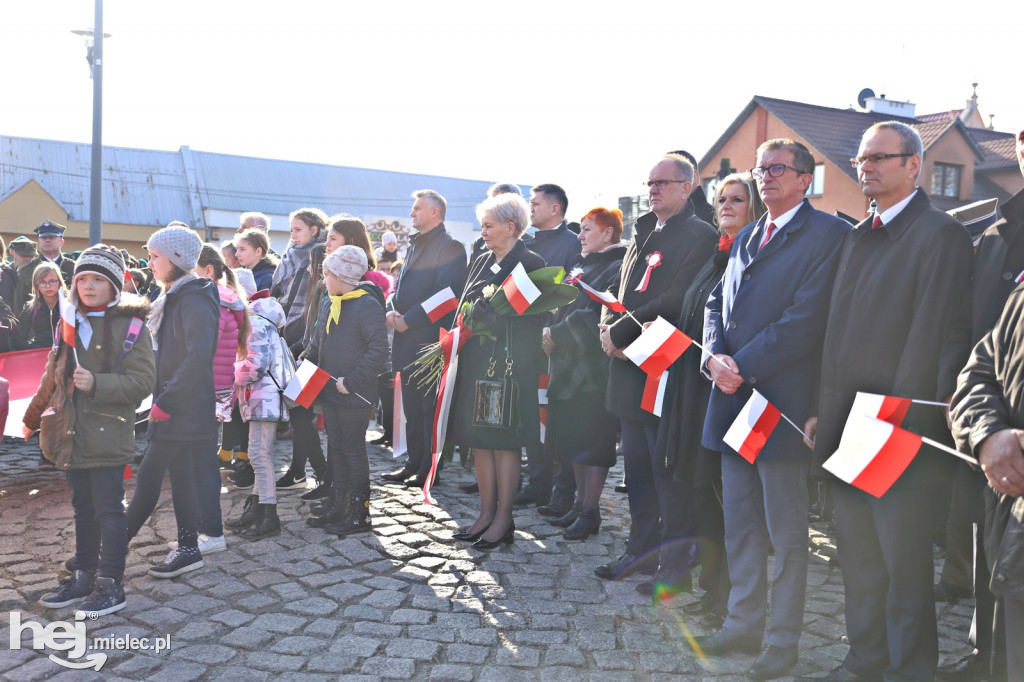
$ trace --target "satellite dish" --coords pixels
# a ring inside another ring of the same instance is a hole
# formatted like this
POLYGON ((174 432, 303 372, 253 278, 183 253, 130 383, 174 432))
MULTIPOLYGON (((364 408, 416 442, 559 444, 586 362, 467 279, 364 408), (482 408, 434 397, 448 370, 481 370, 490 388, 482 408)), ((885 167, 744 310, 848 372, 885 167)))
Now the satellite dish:
POLYGON ((869 88, 863 88, 858 94, 857 99, 858 103, 861 108, 866 108, 866 103, 867 99, 872 98, 876 96, 874 91, 869 88))

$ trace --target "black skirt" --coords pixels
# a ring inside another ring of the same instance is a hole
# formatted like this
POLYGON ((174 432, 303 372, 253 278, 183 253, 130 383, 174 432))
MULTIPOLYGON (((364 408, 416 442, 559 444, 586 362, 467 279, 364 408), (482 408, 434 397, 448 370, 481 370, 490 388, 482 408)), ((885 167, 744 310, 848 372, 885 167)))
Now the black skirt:
POLYGON ((546 437, 546 448, 560 457, 571 454, 573 464, 611 468, 616 462, 616 447, 619 419, 605 410, 605 391, 581 391, 570 400, 550 400, 548 426, 546 437))

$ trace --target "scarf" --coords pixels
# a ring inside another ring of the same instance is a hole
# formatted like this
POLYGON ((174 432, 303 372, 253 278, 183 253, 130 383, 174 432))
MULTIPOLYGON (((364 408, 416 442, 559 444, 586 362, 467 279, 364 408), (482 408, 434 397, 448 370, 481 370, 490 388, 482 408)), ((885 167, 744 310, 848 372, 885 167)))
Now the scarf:
POLYGON ((154 349, 156 349, 157 343, 157 337, 161 324, 167 297, 172 294, 186 284, 198 279, 193 273, 188 273, 175 281, 170 288, 163 292, 152 304, 151 311, 146 323, 151 333, 154 349))
POLYGON ((718 244, 718 251, 730 251, 733 244, 735 240, 735 237, 730 237, 723 233, 720 237, 718 244))
POLYGON ((272 280, 272 288, 280 284, 280 289, 283 295, 295 274, 308 266, 312 247, 321 242, 319 236, 304 245, 295 245, 290 243, 275 271, 272 280))
POLYGON ((325 333, 329 333, 330 329, 332 323, 336 324, 339 322, 342 303, 347 300, 352 300, 363 296, 370 293, 364 289, 356 289, 348 293, 338 296, 331 295, 330 298, 331 305, 327 322, 325 326, 325 333))

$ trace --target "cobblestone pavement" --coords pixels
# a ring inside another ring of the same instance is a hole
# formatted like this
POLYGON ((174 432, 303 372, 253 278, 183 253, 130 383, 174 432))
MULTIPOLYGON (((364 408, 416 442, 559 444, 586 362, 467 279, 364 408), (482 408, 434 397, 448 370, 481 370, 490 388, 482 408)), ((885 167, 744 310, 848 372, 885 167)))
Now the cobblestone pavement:
MULTIPOLYGON (((39 607, 37 599, 56 584, 62 562, 73 553, 73 525, 69 494, 62 474, 38 469, 35 447, 6 442, 0 448, 0 677, 18 682, 51 678, 157 680, 259 679, 574 680, 734 679, 743 677, 751 655, 700 661, 687 647, 687 636, 707 633, 698 620, 681 612, 690 595, 654 605, 634 590, 639 577, 611 583, 595 578, 593 568, 620 555, 629 526, 626 496, 606 490, 601 533, 583 542, 568 543, 532 509, 518 512, 515 545, 487 554, 451 541, 451 532, 475 518, 477 496, 457 491, 473 475, 456 464, 446 470, 436 490, 437 506, 424 504, 418 491, 377 484, 380 473, 395 466, 388 450, 371 446, 373 533, 340 540, 304 524, 307 507, 293 491, 284 492, 278 505, 284 528, 279 536, 252 543, 228 534, 228 550, 205 557, 205 568, 171 580, 152 580, 145 571, 167 553, 166 542, 177 536, 167 487, 152 520, 132 543, 126 575, 127 608, 85 625, 89 639, 99 636, 171 637, 168 651, 110 651, 102 670, 66 670, 46 657, 48 653, 79 661, 73 652, 31 650, 31 631, 23 630, 21 649, 9 646, 12 611, 24 621, 74 620, 74 606, 52 611, 39 607)), ((794 675, 827 673, 845 656, 841 575, 826 559, 834 550, 831 539, 815 526, 809 535, 812 554, 804 634, 794 675)), ((942 663, 965 655, 972 601, 939 605, 942 663)), ((221 495, 224 511, 237 514, 247 493, 235 490, 221 495)), ((285 465, 292 451, 289 441, 277 444, 278 463, 285 465)))

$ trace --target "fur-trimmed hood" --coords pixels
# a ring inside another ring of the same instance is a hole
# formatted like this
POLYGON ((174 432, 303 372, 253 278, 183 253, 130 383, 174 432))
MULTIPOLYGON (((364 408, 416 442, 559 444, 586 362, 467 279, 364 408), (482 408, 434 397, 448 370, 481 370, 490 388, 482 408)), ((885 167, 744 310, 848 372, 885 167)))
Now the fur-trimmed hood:
POLYGON ((152 309, 151 302, 145 298, 132 293, 122 293, 121 298, 117 305, 107 309, 106 314, 112 317, 138 317, 145 321, 148 317, 152 309))

